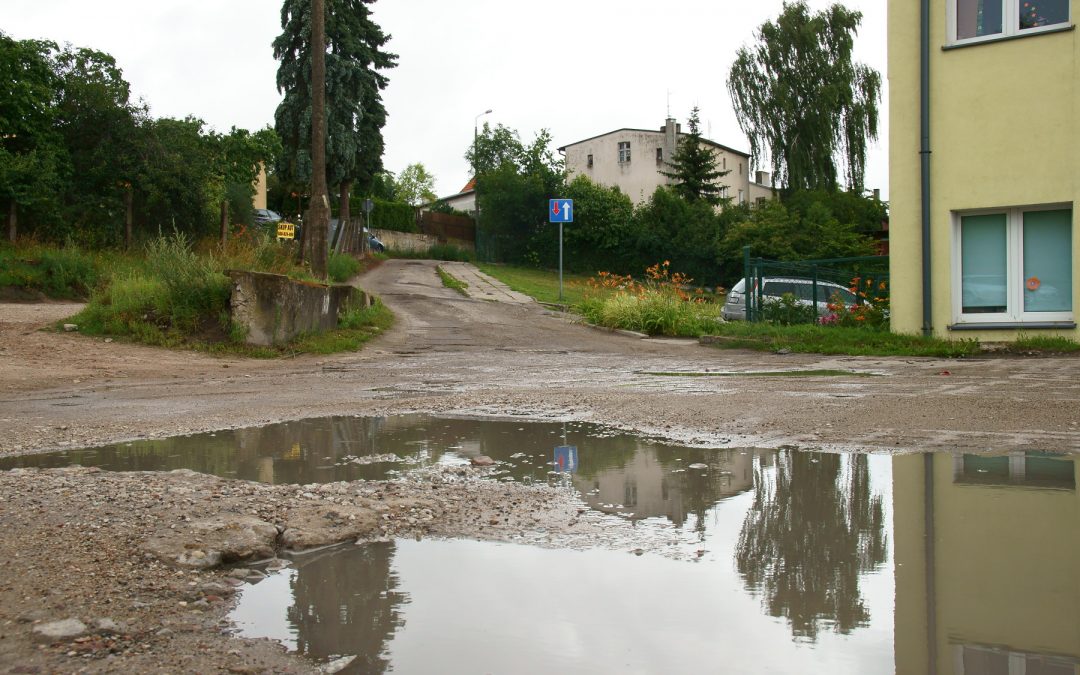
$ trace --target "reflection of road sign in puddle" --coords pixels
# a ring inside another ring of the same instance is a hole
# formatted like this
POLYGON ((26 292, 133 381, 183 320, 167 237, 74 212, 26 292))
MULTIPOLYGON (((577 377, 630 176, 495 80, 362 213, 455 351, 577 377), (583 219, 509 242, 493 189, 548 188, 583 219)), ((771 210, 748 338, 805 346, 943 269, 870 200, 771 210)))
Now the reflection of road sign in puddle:
POLYGON ((560 473, 573 473, 577 471, 578 465, 578 450, 576 446, 559 446, 554 449, 554 462, 555 470, 560 473))

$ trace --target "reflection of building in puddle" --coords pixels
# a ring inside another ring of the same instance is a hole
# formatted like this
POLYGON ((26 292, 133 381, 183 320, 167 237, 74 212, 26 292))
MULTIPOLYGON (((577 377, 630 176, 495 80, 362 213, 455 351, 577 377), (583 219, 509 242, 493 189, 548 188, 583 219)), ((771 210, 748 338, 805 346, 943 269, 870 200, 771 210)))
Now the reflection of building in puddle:
POLYGON ((998 457, 933 455, 895 457, 894 462, 894 508, 896 552, 896 671, 901 674, 962 675, 1076 675, 1080 669, 1080 503, 1076 488, 1076 465, 1071 458, 1043 453, 1018 453, 998 457))
POLYGON ((581 449, 582 471, 573 477, 573 483, 590 507, 604 512, 624 514, 635 520, 664 516, 679 527, 686 522, 688 514, 701 512, 724 499, 752 488, 754 455, 752 451, 681 450, 678 462, 670 449, 654 445, 637 444, 635 453, 620 464, 589 473, 587 460, 588 446, 581 449), (698 463, 707 464, 707 469, 687 469, 688 465, 698 463))

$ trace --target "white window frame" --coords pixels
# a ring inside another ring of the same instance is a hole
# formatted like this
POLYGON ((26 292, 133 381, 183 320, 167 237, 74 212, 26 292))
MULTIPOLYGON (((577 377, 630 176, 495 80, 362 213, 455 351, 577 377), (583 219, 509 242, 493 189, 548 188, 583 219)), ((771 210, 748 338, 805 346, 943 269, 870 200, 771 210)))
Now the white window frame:
POLYGON ((999 40, 1012 37, 1032 35, 1040 33, 1057 31, 1064 27, 1072 25, 1071 0, 1069 4, 1069 16, 1065 22, 1021 30, 1019 24, 1019 9, 1024 0, 1001 0, 1003 13, 1002 32, 993 34, 962 39, 957 38, 958 21, 957 16, 957 0, 946 0, 947 12, 947 45, 962 45, 999 40))
MULTIPOLYGON (((1068 322, 1074 321, 1078 297, 1074 291, 1072 300, 1073 310, 1064 312, 1024 312, 1023 248, 1023 215, 1027 213, 1068 209, 1073 210, 1071 255, 1075 251, 1076 231, 1075 209, 1071 203, 1019 207, 953 211, 953 265, 952 291, 953 321, 955 325, 974 324, 1006 324, 1068 322), (1005 313, 963 313, 962 224, 962 217, 1002 214, 1006 216, 1007 267, 1006 271, 1007 293, 1007 308, 1005 313)), ((1073 254, 1072 283, 1075 292, 1079 262, 1073 254)))
POLYGON ((618 144, 618 162, 620 165, 625 164, 629 164, 631 161, 631 143, 628 141, 620 141, 618 144))

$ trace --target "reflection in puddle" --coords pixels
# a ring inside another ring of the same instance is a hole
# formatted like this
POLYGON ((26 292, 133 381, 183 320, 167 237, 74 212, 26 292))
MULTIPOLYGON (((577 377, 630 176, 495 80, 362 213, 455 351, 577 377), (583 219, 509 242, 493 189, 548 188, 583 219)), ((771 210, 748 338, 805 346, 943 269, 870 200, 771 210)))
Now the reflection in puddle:
POLYGON ((491 479, 550 483, 574 490, 585 507, 663 534, 658 540, 693 558, 693 563, 641 551, 570 551, 468 541, 404 541, 334 549, 298 556, 290 567, 246 589, 232 617, 245 635, 273 637, 300 653, 322 661, 355 656, 347 672, 686 672, 704 670, 744 673, 1079 674, 1080 668, 1080 520, 1075 461, 1055 454, 876 456, 765 450, 715 450, 675 447, 592 425, 404 417, 326 418, 203 435, 1 460, 0 467, 91 465, 113 470, 191 470, 272 483, 302 483, 391 478, 434 465, 464 465, 483 454, 497 461, 491 479))
POLYGON ((888 547, 890 458, 877 456, 846 456, 791 452, 699 451, 647 445, 584 470, 589 444, 576 446, 581 469, 572 482, 586 503, 693 539, 699 556, 693 563, 647 553, 637 556, 621 551, 569 551, 471 541, 405 540, 325 551, 296 558, 292 567, 246 590, 233 617, 244 635, 275 637, 299 652, 325 661, 356 654, 355 672, 373 672, 389 666, 396 672, 460 671, 465 672, 695 672, 705 663, 722 663, 724 672, 771 672, 890 673, 893 667, 892 606, 894 594, 888 547), (322 631, 340 639, 316 642, 306 636, 322 631))
POLYGON ((898 673, 1025 675, 1076 675, 1080 670, 1080 503, 1076 489, 1076 467, 1073 458, 1029 451, 1000 457, 935 455, 896 457, 894 463, 896 574, 896 665, 898 673))

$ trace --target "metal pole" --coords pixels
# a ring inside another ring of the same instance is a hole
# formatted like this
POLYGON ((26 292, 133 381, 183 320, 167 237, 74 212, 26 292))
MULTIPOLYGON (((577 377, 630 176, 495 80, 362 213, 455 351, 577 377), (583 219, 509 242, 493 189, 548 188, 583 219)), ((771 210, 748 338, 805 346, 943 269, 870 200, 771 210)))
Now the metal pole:
POLYGON ((559 224, 559 301, 563 303, 563 224, 561 221, 559 224))

